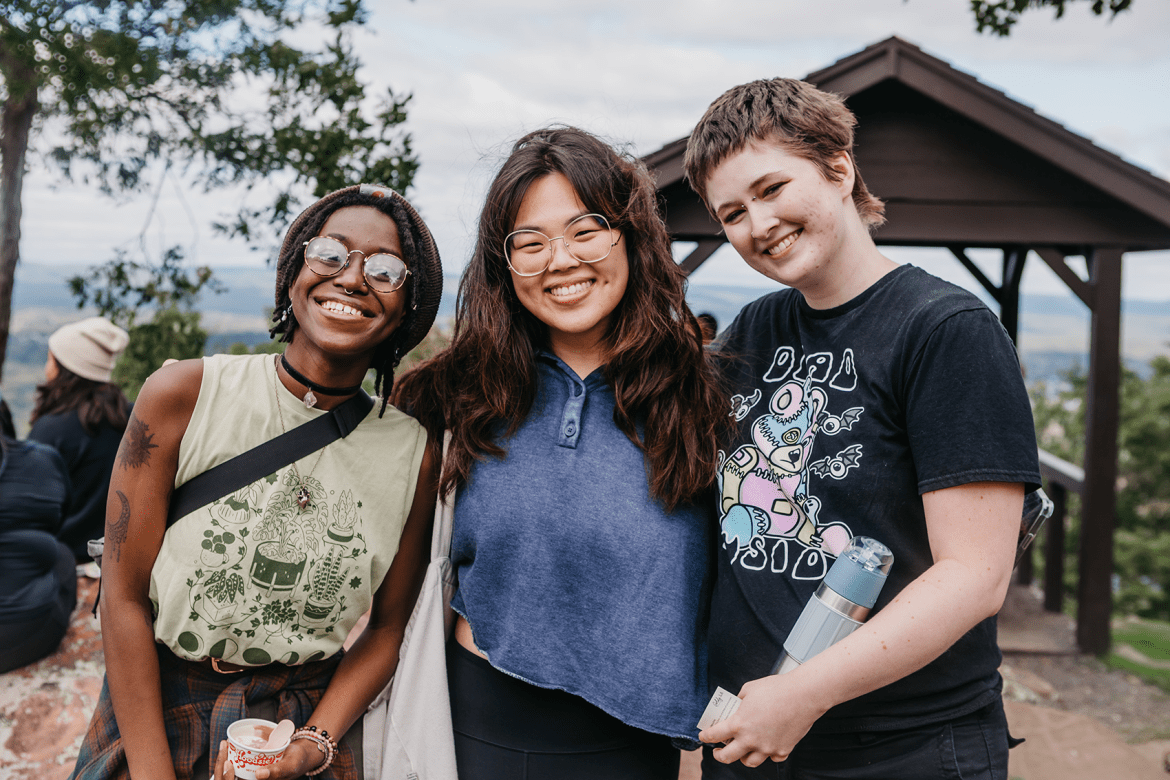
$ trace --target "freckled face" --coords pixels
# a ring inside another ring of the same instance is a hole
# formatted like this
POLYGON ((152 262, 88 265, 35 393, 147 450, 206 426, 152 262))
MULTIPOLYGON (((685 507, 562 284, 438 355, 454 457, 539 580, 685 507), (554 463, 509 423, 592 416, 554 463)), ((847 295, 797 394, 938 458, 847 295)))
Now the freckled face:
POLYGON ((375 348, 390 337, 404 316, 407 285, 391 293, 380 293, 369 288, 363 276, 364 256, 384 252, 404 257, 396 223, 387 215, 372 207, 356 206, 341 209, 331 214, 318 234, 336 238, 349 249, 359 251, 350 255, 348 267, 335 276, 322 278, 304 264, 289 290, 298 329, 289 348, 290 356, 306 350, 314 350, 328 356, 372 357, 375 348))
POLYGON ((835 261, 842 253, 847 234, 846 216, 851 205, 852 165, 847 155, 840 155, 834 163, 845 175, 841 182, 830 182, 813 162, 784 150, 773 143, 753 141, 717 166, 708 180, 707 197, 730 242, 749 265, 767 277, 808 294, 833 283, 835 261))
MULTIPOLYGON (((610 254, 602 260, 589 264, 578 261, 565 250, 563 240, 552 241, 553 257, 548 269, 539 275, 528 277, 511 274, 515 291, 522 305, 548 328, 551 348, 560 355, 562 345, 599 346, 607 330, 611 316, 624 295, 628 281, 629 269, 624 237, 615 229, 610 254)), ((569 180, 563 174, 553 173, 538 179, 530 185, 518 211, 512 230, 532 229, 554 238, 564 235, 566 226, 576 218, 591 212, 584 205, 569 180)))

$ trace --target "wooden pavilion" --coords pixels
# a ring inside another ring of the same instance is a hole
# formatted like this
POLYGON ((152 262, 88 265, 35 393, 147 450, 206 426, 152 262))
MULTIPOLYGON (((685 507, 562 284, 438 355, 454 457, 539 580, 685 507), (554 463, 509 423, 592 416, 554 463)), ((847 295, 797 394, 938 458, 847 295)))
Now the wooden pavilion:
MULTIPOLYGON (((1078 580, 1077 643, 1084 652, 1101 653, 1109 648, 1120 367, 1121 270, 1125 252, 1170 249, 1170 184, 1110 153, 904 40, 892 37, 804 77, 821 88, 842 95, 859 120, 855 146, 856 160, 870 190, 886 201, 888 222, 874 234, 878 245, 946 247, 1001 306, 1000 319, 1014 340, 1017 334, 1020 284, 1025 263, 1033 254, 1047 264, 1091 312, 1084 471, 1041 451, 1042 471, 1058 508, 1046 534, 1046 608, 1057 612, 1061 605, 1064 498, 1068 489, 1082 495, 1082 522, 1078 580), (992 248, 1002 252, 1002 282, 995 285, 968 257, 969 248, 992 248), (1069 258, 1083 258, 1089 278, 1079 276, 1069 258)), ((668 226, 675 240, 698 243, 681 265, 690 274, 725 242, 718 225, 683 179, 682 162, 687 138, 680 139, 643 158, 655 175, 668 226)), ((1021 574, 1030 579, 1030 565, 1021 574)))

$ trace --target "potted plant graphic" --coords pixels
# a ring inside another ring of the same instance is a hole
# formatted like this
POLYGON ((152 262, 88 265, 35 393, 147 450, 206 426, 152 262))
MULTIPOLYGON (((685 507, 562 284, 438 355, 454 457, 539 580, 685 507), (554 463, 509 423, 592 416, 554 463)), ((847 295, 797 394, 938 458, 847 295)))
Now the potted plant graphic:
POLYGON ((234 615, 239 605, 236 601, 236 595, 244 596, 244 581, 238 573, 220 569, 212 573, 203 585, 203 597, 196 606, 196 610, 212 625, 230 620, 234 615))
POLYGON ((235 542, 237 536, 229 531, 224 531, 218 534, 211 530, 205 530, 202 545, 202 551, 200 555, 200 561, 206 566, 222 566, 228 563, 230 556, 227 547, 235 542))
POLYGON ((313 570, 311 585, 311 592, 303 612, 306 623, 320 623, 326 620, 336 605, 337 594, 350 568, 342 569, 344 549, 332 544, 325 558, 318 561, 313 570))
POLYGON ((354 535, 354 527, 358 517, 357 506, 353 499, 351 491, 345 490, 341 495, 333 508, 333 522, 328 526, 326 541, 335 544, 345 544, 351 541, 354 535))
POLYGON ((308 551, 318 553, 319 541, 324 534, 328 518, 328 508, 324 499, 326 494, 322 484, 311 477, 304 479, 304 486, 311 494, 311 504, 302 510, 295 498, 296 491, 300 489, 301 483, 292 471, 284 473, 283 484, 290 490, 276 492, 265 509, 263 519, 251 536, 258 542, 250 570, 251 581, 270 594, 275 591, 290 591, 298 584, 304 569, 308 551))
POLYGON ((260 514, 259 502, 262 497, 264 487, 271 482, 275 482, 275 474, 273 476, 260 479, 213 504, 210 511, 213 518, 232 525, 242 525, 250 521, 255 514, 260 514))

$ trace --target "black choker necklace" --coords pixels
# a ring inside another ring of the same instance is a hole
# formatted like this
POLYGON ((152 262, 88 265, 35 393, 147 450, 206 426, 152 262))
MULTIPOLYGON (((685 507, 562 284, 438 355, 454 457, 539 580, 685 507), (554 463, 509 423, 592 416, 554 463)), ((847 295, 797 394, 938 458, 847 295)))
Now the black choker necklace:
POLYGON ((314 382, 306 377, 291 366, 283 354, 280 357, 280 364, 292 379, 309 388, 302 400, 307 408, 312 408, 318 402, 314 392, 329 396, 339 396, 352 395, 361 389, 361 384, 345 387, 329 387, 314 382))

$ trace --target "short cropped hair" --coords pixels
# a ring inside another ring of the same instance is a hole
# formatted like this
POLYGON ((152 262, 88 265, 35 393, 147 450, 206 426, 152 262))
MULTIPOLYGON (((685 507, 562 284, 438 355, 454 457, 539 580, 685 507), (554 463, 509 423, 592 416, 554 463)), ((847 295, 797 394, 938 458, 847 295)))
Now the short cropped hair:
MULTIPOLYGON (((687 181, 707 204, 707 182, 717 166, 753 142, 776 143, 785 151, 813 162, 828 181, 841 181, 841 175, 830 163, 842 151, 853 158, 854 128, 858 122, 840 96, 820 90, 807 82, 786 78, 775 78, 742 84, 727 91, 711 104, 691 134, 684 157, 684 169, 687 181)), ((885 222, 883 202, 868 191, 854 158, 855 179, 851 197, 863 222, 871 231, 885 222)))

